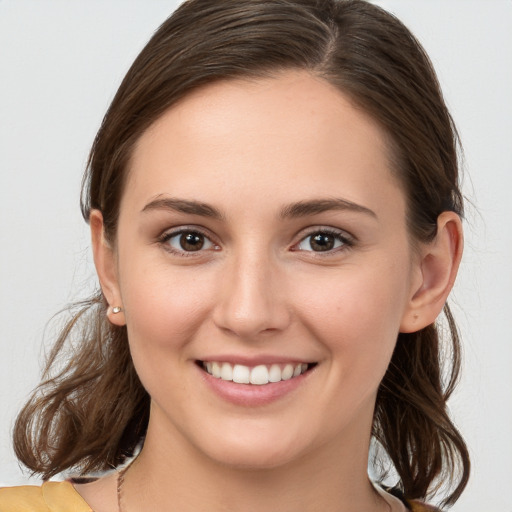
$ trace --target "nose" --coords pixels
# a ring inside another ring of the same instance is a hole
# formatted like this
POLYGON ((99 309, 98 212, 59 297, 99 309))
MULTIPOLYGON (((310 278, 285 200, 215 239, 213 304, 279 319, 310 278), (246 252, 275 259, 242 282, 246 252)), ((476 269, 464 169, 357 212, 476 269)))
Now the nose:
POLYGON ((264 253, 259 255, 253 253, 249 255, 242 255, 231 262, 222 277, 217 303, 213 315, 215 324, 224 331, 244 339, 253 339, 263 334, 282 331, 288 326, 291 320, 291 310, 286 291, 286 280, 278 265, 269 255, 264 253))

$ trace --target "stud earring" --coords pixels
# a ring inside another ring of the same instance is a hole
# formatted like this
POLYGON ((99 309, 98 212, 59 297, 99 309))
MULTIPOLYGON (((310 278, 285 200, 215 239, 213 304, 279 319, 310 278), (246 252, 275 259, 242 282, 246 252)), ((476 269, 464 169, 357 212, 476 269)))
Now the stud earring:
POLYGON ((116 306, 112 308, 112 313, 115 314, 119 313, 123 311, 121 307, 117 306, 116 306))

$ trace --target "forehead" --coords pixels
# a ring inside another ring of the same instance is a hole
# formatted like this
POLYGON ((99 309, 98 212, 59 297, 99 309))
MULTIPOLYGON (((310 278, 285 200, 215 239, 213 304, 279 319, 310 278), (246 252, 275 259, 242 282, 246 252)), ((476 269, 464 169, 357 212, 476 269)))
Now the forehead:
POLYGON ((224 201, 228 198, 264 193, 284 202, 306 199, 310 196, 326 196, 335 191, 347 199, 364 204, 370 196, 378 197, 385 185, 395 189, 399 186, 390 169, 389 146, 386 135, 374 120, 356 106, 334 86, 306 72, 290 71, 273 78, 223 81, 211 84, 192 93, 171 108, 140 137, 132 156, 126 193, 133 200, 142 201, 159 194, 169 194, 208 201, 224 201))

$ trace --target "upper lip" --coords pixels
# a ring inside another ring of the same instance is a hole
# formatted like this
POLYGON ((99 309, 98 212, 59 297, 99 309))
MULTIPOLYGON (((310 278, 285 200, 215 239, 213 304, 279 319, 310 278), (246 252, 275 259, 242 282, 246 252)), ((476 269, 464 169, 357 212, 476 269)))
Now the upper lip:
POLYGON ((260 365, 283 364, 297 364, 306 363, 308 364, 316 362, 310 359, 299 358, 295 356, 271 355, 265 355, 251 356, 219 354, 219 355, 206 356, 197 360, 203 362, 226 362, 233 365, 237 364, 252 367, 260 365))

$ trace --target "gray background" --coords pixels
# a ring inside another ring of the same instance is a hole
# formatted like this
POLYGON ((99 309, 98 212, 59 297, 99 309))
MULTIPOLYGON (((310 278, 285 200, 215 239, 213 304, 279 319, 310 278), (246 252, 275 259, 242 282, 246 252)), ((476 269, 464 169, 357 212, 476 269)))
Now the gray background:
MULTIPOLYGON (((78 201, 81 176, 92 140, 107 106, 128 66, 156 27, 165 19, 178 2, 171 0, 92 0, 58 1, 0 0, 0 326, 0 485, 28 482, 15 460, 10 445, 10 432, 15 414, 31 389, 36 385, 44 352, 42 339, 52 340, 52 328, 45 329, 49 318, 70 301, 85 296, 95 287, 87 227, 80 217, 78 201)), ((466 253, 452 300, 465 342, 465 369, 461 384, 450 404, 454 418, 467 439, 473 458, 473 475, 468 489, 453 510, 461 512, 512 511, 509 489, 512 448, 512 337, 509 324, 512 302, 512 98, 512 4, 511 0, 385 0, 376 2, 398 15, 422 41, 436 66, 445 95, 460 130, 466 153, 464 190, 474 206, 468 205, 466 228, 466 253)))

